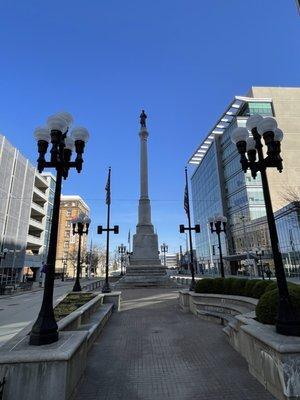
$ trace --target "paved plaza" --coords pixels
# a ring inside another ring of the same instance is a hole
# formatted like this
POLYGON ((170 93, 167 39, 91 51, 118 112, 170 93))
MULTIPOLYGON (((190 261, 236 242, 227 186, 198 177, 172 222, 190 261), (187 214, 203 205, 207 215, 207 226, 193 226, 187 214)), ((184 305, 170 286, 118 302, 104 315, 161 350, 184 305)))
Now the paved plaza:
POLYGON ((250 375, 245 361, 227 342, 221 326, 210 322, 203 321, 191 314, 186 314, 181 311, 178 305, 176 290, 166 289, 134 289, 122 291, 122 310, 118 313, 114 313, 101 335, 90 350, 85 378, 79 388, 76 400, 178 400, 220 400, 268 400, 275 399, 250 375))

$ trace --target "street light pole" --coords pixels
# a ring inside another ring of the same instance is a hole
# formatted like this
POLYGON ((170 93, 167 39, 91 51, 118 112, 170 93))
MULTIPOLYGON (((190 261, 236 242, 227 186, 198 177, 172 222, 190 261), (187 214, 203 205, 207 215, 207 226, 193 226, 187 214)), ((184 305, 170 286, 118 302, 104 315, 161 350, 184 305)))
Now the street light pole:
POLYGON ((111 194, 111 187, 110 189, 111 183, 111 169, 109 166, 108 178, 107 183, 105 188, 106 192, 107 215, 107 227, 105 228, 104 229, 102 225, 98 226, 98 231, 97 229, 98 234, 103 234, 101 233, 105 232, 107 233, 106 242, 106 264, 105 273, 106 271, 105 283, 102 289, 102 293, 110 293, 111 291, 108 278, 109 270, 109 235, 111 231, 115 234, 119 234, 119 227, 120 226, 116 225, 112 228, 110 228, 110 216, 111 194))
POLYGON ((278 172, 282 172, 281 144, 280 143, 283 138, 283 132, 277 128, 277 123, 275 119, 270 117, 263 118, 260 114, 249 117, 246 124, 247 128, 238 128, 233 131, 231 138, 236 145, 241 157, 240 160, 244 173, 249 167, 253 178, 256 178, 257 172, 261 172, 261 177, 268 224, 274 261, 279 297, 278 311, 276 325, 277 332, 285 335, 300 336, 300 321, 296 318, 290 298, 285 273, 281 254, 279 250, 278 237, 272 205, 267 176, 266 172, 267 168, 277 168, 278 172), (263 153, 262 136, 267 147, 267 155, 265 158, 263 153), (248 128, 251 133, 253 137, 249 136, 248 128), (256 159, 258 154, 258 161, 256 159))
POLYGON ((90 222, 91 222, 90 218, 89 218, 83 214, 80 214, 78 218, 74 219, 72 223, 73 233, 73 235, 78 234, 79 237, 78 246, 77 261, 76 278, 73 289, 73 292, 77 292, 81 291, 80 279, 81 265, 81 252, 82 236, 88 234, 90 222))
POLYGON ((43 345, 50 344, 58 340, 58 327, 54 316, 53 303, 53 297, 56 255, 57 239, 62 179, 66 179, 70 168, 76 168, 77 172, 81 173, 83 161, 82 157, 85 145, 89 137, 88 131, 84 128, 74 128, 70 136, 67 135, 68 130, 73 121, 72 116, 68 113, 60 113, 47 118, 48 128, 36 128, 35 135, 38 145, 39 158, 38 159, 38 170, 40 173, 46 168, 56 168, 56 182, 53 205, 52 221, 50 234, 49 249, 47 257, 46 273, 43 297, 41 308, 38 317, 33 326, 30 335, 29 343, 32 345, 43 345), (50 141, 52 145, 50 162, 44 160, 50 141), (71 161, 72 153, 74 146, 77 154, 75 161, 71 161))
POLYGON ((227 218, 221 215, 216 215, 216 216, 209 219, 211 233, 216 233, 218 238, 218 244, 220 261, 221 277, 225 279, 225 274, 224 267, 222 250, 220 234, 223 232, 226 233, 226 228, 227 218))
POLYGON ((168 251, 168 244, 167 246, 164 242, 161 246, 161 251, 164 255, 164 265, 166 268, 166 254, 168 251))
POLYGON ((259 246, 256 251, 256 254, 259 259, 260 266, 261 276, 262 274, 262 279, 265 280, 264 274, 264 270, 262 262, 262 256, 264 253, 263 251, 259 246))
POLYGON ((125 247, 123 243, 119 246, 118 247, 118 253, 120 254, 121 266, 121 273, 122 277, 124 275, 124 271, 122 270, 126 269, 124 267, 124 255, 126 252, 126 245, 125 247))
POLYGON ((195 281, 194 258, 193 252, 192 235, 192 229, 193 231, 194 229, 195 233, 200 233, 200 226, 201 225, 197 224, 193 227, 191 225, 190 205, 189 202, 189 194, 188 183, 187 168, 185 168, 185 182, 186 182, 184 198, 184 208, 186 212, 188 220, 188 227, 183 226, 185 225, 180 225, 179 228, 180 233, 185 233, 186 229, 188 231, 189 235, 190 258, 190 269, 192 278, 189 290, 194 292, 196 284, 195 281))

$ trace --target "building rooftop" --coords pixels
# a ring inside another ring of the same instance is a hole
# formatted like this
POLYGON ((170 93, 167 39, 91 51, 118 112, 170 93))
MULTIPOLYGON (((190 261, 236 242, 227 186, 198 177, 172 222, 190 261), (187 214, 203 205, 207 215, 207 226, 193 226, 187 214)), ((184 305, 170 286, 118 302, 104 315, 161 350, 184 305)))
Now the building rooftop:
POLYGON ((78 201, 82 203, 85 208, 89 211, 90 209, 89 207, 82 198, 78 195, 61 195, 61 201, 78 201))
POLYGON ((188 162, 190 164, 199 165, 208 150, 213 142, 216 134, 217 135, 223 134, 225 130, 231 123, 238 113, 241 108, 245 103, 256 102, 270 102, 273 100, 270 98, 259 98, 240 96, 235 96, 233 100, 229 104, 224 112, 220 117, 212 128, 196 149, 193 154, 190 158, 188 162))

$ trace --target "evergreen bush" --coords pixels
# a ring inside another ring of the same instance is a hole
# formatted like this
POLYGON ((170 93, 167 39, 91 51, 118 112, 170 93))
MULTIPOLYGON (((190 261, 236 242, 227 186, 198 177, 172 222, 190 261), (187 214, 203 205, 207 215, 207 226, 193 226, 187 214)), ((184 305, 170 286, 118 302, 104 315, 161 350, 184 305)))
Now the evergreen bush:
POLYGON ((205 279, 198 280, 196 284, 195 291, 197 293, 215 293, 213 289, 213 283, 214 279, 208 278, 203 278, 205 279))

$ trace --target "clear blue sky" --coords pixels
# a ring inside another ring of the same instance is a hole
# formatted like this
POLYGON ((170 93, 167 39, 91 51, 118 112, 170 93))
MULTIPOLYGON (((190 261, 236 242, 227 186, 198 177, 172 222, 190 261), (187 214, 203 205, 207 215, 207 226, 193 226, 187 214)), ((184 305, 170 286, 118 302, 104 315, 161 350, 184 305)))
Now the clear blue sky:
POLYGON ((139 144, 138 139, 138 116, 142 107, 148 112, 150 179, 153 221, 159 235, 159 241, 168 243, 172 252, 185 242, 178 232, 178 224, 186 222, 183 207, 184 167, 189 157, 202 138, 212 126, 233 96, 245 94, 252 85, 299 86, 300 66, 300 19, 294 0, 216 0, 212 1, 194 0, 59 0, 1 0, 0 5, 0 73, 0 131, 34 163, 37 156, 36 145, 31 134, 35 127, 44 123, 47 116, 57 111, 64 110, 71 112, 77 124, 85 126, 90 130, 91 138, 86 150, 84 170, 79 176, 73 171, 64 186, 63 194, 80 194, 91 207, 94 240, 105 240, 95 234, 96 225, 105 223, 104 190, 108 166, 112 165, 112 224, 120 224, 121 234, 113 238, 112 247, 127 240, 128 229, 135 230, 137 218, 139 144))

